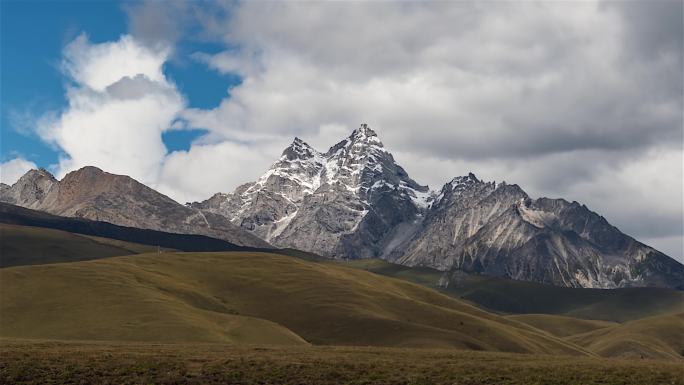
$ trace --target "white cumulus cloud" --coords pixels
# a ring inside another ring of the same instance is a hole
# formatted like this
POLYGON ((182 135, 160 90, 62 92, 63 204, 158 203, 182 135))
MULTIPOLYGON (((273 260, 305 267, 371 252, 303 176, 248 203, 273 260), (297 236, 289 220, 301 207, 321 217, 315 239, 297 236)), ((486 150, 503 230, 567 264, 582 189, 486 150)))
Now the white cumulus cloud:
POLYGON ((163 75, 162 68, 169 54, 169 49, 151 49, 141 44, 130 36, 123 36, 117 41, 97 44, 89 42, 85 35, 81 35, 65 48, 63 66, 65 73, 72 82, 67 89, 68 108, 55 118, 43 124, 39 131, 43 139, 59 146, 67 155, 60 160, 57 170, 58 176, 87 165, 93 165, 111 172, 129 175, 147 184, 155 185, 167 150, 160 134, 169 129, 185 105, 185 101, 174 85, 163 75))
POLYGON ((21 157, 19 157, 0 163, 0 182, 10 185, 14 184, 19 178, 29 170, 38 168, 36 164, 21 157))
POLYGON ((125 77, 141 75, 154 82, 165 83, 166 80, 162 72, 162 66, 170 52, 169 47, 164 47, 157 50, 153 50, 141 44, 129 35, 123 35, 118 41, 95 44, 91 43, 85 34, 82 34, 65 47, 64 54, 63 69, 70 78, 79 85, 98 91, 103 91, 107 87, 125 77))

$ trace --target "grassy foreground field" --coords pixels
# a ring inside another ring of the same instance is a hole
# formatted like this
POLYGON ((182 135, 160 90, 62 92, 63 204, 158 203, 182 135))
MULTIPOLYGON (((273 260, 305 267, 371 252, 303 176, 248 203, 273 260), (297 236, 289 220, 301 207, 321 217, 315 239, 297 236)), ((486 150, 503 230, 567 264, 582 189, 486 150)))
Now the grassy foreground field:
POLYGON ((240 344, 298 344, 450 348, 531 353, 586 355, 591 352, 522 323, 492 314, 419 285, 329 263, 317 263, 287 256, 265 253, 226 252, 222 253, 178 253, 148 254, 60 264, 16 267, 0 269, 0 336, 12 338, 169 342, 214 342, 240 344))
POLYGON ((304 385, 351 384, 390 384, 515 385, 599 385, 677 385, 684 384, 681 362, 614 359, 586 357, 550 356, 453 350, 355 347, 313 347, 233 346, 214 344, 75 343, 2 340, 0 351, 0 383, 35 384, 123 383, 138 384, 293 384, 304 385))
POLYGON ((203 343, 359 346, 446 348, 538 354, 622 356, 680 360, 684 342, 684 317, 668 314, 622 324, 549 315, 502 316, 485 311, 455 298, 416 284, 325 261, 319 262, 270 253, 234 252, 192 253, 147 254, 68 263, 0 268, 0 338, 181 343, 203 343))

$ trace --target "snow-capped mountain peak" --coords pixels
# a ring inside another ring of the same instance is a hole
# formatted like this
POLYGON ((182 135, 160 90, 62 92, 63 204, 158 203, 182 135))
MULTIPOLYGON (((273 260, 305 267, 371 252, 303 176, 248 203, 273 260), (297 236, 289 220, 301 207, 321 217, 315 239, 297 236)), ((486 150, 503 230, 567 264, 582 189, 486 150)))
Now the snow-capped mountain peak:
POLYGON ((472 173, 452 179, 436 193, 414 181, 385 148, 374 130, 364 124, 323 154, 296 137, 266 172, 254 182, 243 184, 230 193, 218 193, 205 201, 184 206, 125 176, 109 174, 91 166, 68 174, 59 182, 45 170, 30 171, 11 186, 0 185, 0 201, 65 215, 78 216, 132 226, 217 236, 241 244, 266 245, 258 237, 280 247, 289 247, 332 257, 355 258, 379 257, 407 265, 428 266, 446 271, 454 269, 560 285, 605 288, 650 285, 684 289, 684 267, 672 259, 622 233, 603 217, 577 202, 545 198, 531 199, 519 185, 482 181, 472 173))
POLYGON ((296 137, 269 170, 254 182, 238 187, 233 193, 217 195, 193 207, 225 215, 233 222, 277 246, 294 248, 332 257, 356 258, 379 257, 403 264, 427 266, 443 270, 458 269, 518 279, 524 279, 567 286, 604 287, 636 286, 651 283, 671 287, 682 287, 684 269, 667 257, 622 234, 602 217, 577 204, 558 199, 531 199, 519 185, 483 181, 472 173, 454 178, 445 184, 438 194, 414 181, 383 145, 377 133, 363 123, 348 136, 323 153, 296 137))
POLYGON ((403 168, 396 163, 392 155, 385 149, 376 132, 366 124, 362 124, 346 139, 331 147, 325 155, 326 159, 325 168, 323 179, 329 184, 337 184, 358 197, 365 203, 369 203, 378 190, 397 189, 404 191, 415 200, 417 205, 425 206, 426 197, 420 194, 427 193, 427 186, 421 186, 410 178, 403 168))
POLYGON ((322 155, 315 150, 315 149, 299 138, 295 137, 292 143, 283 151, 282 156, 286 158, 291 160, 296 159, 308 159, 316 157, 322 155))
POLYGON ((420 185, 410 178, 403 168, 397 165, 392 155, 385 149, 376 132, 366 124, 362 124, 346 138, 333 146, 325 153, 319 152, 299 138, 295 138, 269 170, 254 182, 240 187, 232 194, 216 195, 207 201, 193 204, 194 207, 221 213, 229 217, 233 222, 256 232, 259 236, 283 246, 293 246, 287 239, 295 235, 289 235, 288 229, 312 215, 322 215, 308 212, 310 206, 315 204, 317 213, 321 206, 329 205, 343 211, 348 218, 337 236, 356 232, 366 216, 378 202, 393 196, 392 200, 404 202, 407 208, 405 214, 412 217, 428 207, 432 199, 427 187, 420 185))
POLYGON ((365 123, 358 128, 353 131, 350 137, 355 143, 366 143, 380 147, 384 147, 378 136, 376 132, 365 123))

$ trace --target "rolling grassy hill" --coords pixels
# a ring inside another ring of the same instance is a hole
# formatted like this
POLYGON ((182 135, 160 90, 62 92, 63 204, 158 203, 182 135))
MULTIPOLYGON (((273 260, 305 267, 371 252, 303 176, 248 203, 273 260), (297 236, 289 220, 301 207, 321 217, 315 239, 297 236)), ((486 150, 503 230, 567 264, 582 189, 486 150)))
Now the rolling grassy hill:
POLYGON ((648 317, 623 323, 587 320, 569 317, 543 314, 513 315, 507 317, 530 325, 583 347, 602 356, 611 357, 625 357, 671 359, 682 359, 684 355, 684 313, 648 317))
POLYGON ((2 233, 4 238, 0 267, 94 259, 156 250, 156 246, 185 251, 265 251, 294 256, 305 260, 337 263, 420 284, 432 288, 459 299, 464 299, 490 311, 511 314, 553 314, 588 319, 622 322, 663 314, 675 314, 684 312, 684 292, 659 288, 637 288, 608 290, 565 288, 520 281, 455 272, 447 275, 443 272, 429 268, 400 266, 379 259, 345 260, 330 260, 313 254, 291 249, 259 249, 237 246, 221 240, 196 235, 176 234, 117 226, 108 223, 56 216, 7 204, 0 202, 0 222, 9 225, 24 225, 36 228, 33 232, 26 230, 25 235, 12 237, 9 231, 2 233), (63 230, 65 233, 51 233, 46 229, 63 230), (448 285, 444 285, 444 277, 449 277, 448 285), (85 242, 90 236, 93 242, 85 242), (150 245, 150 249, 140 245, 150 245))
POLYGON ((572 336, 618 325, 618 323, 605 321, 588 320, 562 316, 543 314, 522 314, 520 315, 513 315, 507 316, 507 318, 522 322, 561 338, 572 336))
POLYGON ((612 289, 589 289, 567 288, 521 281, 508 280, 482 276, 461 275, 460 279, 456 281, 452 280, 447 290, 461 298, 471 301, 485 308, 509 313, 528 314, 539 313, 561 315, 584 319, 623 322, 663 314, 673 314, 684 312, 684 292, 671 289, 651 287, 612 289))
POLYGON ((157 247, 99 237, 76 234, 58 230, 35 227, 4 224, 0 223, 0 267, 75 261, 153 252, 157 252, 157 247))
POLYGON ((604 356, 637 357, 662 358, 677 358, 681 359, 684 354, 684 313, 650 317, 624 323, 573 336, 567 339, 604 356))
POLYGON ((294 250, 278 250, 296 257, 258 252, 192 253, 158 252, 154 246, 37 227, 0 224, 0 266, 16 266, 0 269, 0 337, 11 338, 171 342, 218 342, 235 344, 334 345, 357 345, 461 348, 479 350, 561 354, 591 354, 663 358, 679 358, 684 348, 684 294, 673 290, 646 288, 610 290, 569 289, 480 276, 458 275, 446 289, 438 284, 445 273, 427 268, 411 268, 376 260, 334 261, 294 250), (460 298, 496 309, 541 310, 547 314, 496 315, 465 303, 460 298), (108 258, 139 253, 148 253, 124 258, 108 258), (47 263, 81 261, 51 265, 47 263))
POLYGON ((281 255, 262 253, 227 252, 223 253, 181 253, 149 254, 81 262, 0 269, 1 294, 0 315, 2 337, 91 340, 160 341, 172 342, 191 341, 249 343, 311 343, 321 345, 351 345, 449 347, 482 350, 560 354, 586 354, 580 348, 521 323, 488 313, 470 305, 418 285, 328 263, 316 263, 281 255))
POLYGON ((448 285, 444 286, 443 282, 448 273, 424 267, 413 268, 394 264, 378 259, 342 261, 338 263, 392 277, 403 279, 431 287, 457 298, 466 300, 491 311, 510 314, 544 314, 561 315, 583 319, 622 322, 663 314, 675 314, 684 312, 684 292, 670 289, 656 288, 592 289, 568 288, 500 278, 467 274, 458 272, 451 273, 448 285))

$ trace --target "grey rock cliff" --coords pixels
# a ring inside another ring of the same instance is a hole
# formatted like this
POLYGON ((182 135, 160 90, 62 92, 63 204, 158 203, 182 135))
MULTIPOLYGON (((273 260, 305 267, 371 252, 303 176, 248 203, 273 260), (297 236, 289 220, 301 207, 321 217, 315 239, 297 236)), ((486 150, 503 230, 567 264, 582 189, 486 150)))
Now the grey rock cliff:
POLYGON ((10 186, 4 184, 0 190, 0 199, 1 201, 29 208, 35 209, 42 205, 47 204, 46 201, 54 197, 50 193, 57 187, 58 183, 54 176, 44 169, 33 169, 24 174, 14 185, 10 186))
POLYGON ((394 251, 392 257, 399 263, 412 266, 429 266, 444 270, 458 270, 522 280, 527 280, 569 287, 611 288, 637 286, 661 286, 684 289, 684 265, 622 233, 602 217, 576 202, 571 203, 561 199, 540 198, 532 201, 518 185, 486 183, 478 180, 471 174, 448 183, 426 215, 425 220, 409 241, 394 251))

